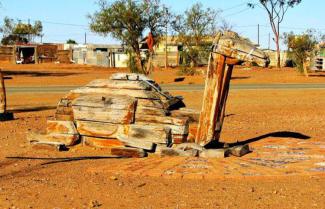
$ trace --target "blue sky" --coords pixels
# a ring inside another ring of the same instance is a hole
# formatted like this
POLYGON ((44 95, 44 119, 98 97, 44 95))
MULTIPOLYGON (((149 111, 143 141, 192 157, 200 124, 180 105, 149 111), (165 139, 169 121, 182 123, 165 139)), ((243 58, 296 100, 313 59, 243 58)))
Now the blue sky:
MULTIPOLYGON (((92 13, 97 10, 96 0, 6 0, 2 0, 2 6, 0 9, 0 15, 1 21, 5 16, 26 21, 31 18, 31 21, 40 20, 43 22, 44 30, 44 34, 43 42, 64 42, 70 38, 75 39, 78 43, 83 43, 84 39, 84 33, 87 33, 87 41, 90 43, 118 43, 110 37, 102 37, 90 32, 87 26, 89 22, 87 15, 92 13), (55 24, 57 23, 64 23, 69 25, 55 24)), ((161 0, 165 4, 173 11, 177 13, 181 13, 195 3, 200 1, 206 7, 224 10, 220 15, 234 26, 234 30, 238 32, 242 35, 249 38, 253 41, 257 42, 257 24, 261 24, 260 31, 261 46, 266 48, 268 45, 268 34, 271 32, 265 11, 258 7, 253 10, 246 7, 247 0, 203 0, 199 1, 195 0, 161 0)), ((325 4, 325 0, 302 0, 301 4, 294 8, 289 10, 283 24, 282 32, 289 31, 300 32, 304 31, 308 28, 313 28, 318 30, 325 34, 325 11, 324 13, 325 4)), ((271 42, 271 48, 275 48, 272 40, 271 42)), ((257 0, 252 0, 249 2, 257 2, 257 0)))

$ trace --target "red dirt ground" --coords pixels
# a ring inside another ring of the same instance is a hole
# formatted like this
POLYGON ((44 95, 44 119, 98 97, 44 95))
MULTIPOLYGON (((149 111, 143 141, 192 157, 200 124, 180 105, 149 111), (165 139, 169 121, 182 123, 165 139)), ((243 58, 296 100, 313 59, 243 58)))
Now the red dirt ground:
MULTIPOLYGON (((67 152, 59 152, 31 149, 26 140, 26 131, 44 131, 47 118, 53 116, 54 110, 42 110, 42 106, 55 106, 62 94, 8 94, 9 108, 17 110, 14 121, 0 122, 0 208, 115 208, 164 209, 213 208, 324 208, 325 202, 325 89, 294 90, 230 90, 226 117, 221 138, 225 141, 230 142, 250 140, 253 152, 241 158, 230 157, 223 159, 176 158, 161 158, 155 155, 142 159, 57 159, 60 158, 86 156, 107 156, 107 150, 78 146, 67 152), (23 112, 19 109, 27 106, 40 107, 23 112), (28 157, 28 159, 10 159, 6 157, 28 157)), ((73 65, 9 65, 1 67, 17 74, 5 82, 10 86, 65 85, 83 85, 96 78, 104 78, 117 70, 73 65), (59 76, 52 73, 77 73, 72 75, 59 76), (30 73, 20 74, 21 71, 30 73)), ((236 69, 232 83, 325 83, 324 74, 312 74, 316 76, 307 78, 298 74, 292 70, 274 70, 258 69, 250 70, 236 69)), ((202 99, 202 91, 188 92, 176 91, 172 94, 183 95, 188 106, 199 111, 202 99)), ((158 82, 170 83, 177 76, 174 70, 155 71, 153 76, 158 82)), ((203 82, 203 76, 186 77, 183 84, 203 82)), ((191 127, 195 130, 195 123, 191 127)))

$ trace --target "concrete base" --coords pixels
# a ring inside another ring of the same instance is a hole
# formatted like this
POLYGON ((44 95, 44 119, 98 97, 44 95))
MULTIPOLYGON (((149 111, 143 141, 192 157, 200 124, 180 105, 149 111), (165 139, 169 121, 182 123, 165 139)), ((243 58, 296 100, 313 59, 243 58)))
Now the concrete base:
POLYGON ((0 113, 0 121, 7 121, 15 119, 14 118, 14 116, 12 112, 7 112, 3 113, 0 113))

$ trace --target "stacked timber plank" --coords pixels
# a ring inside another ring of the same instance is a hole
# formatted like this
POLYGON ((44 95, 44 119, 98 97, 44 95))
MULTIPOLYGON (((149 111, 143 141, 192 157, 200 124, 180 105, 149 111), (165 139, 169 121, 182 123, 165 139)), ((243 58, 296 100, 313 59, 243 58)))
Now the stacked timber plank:
POLYGON ((52 138, 55 142, 62 143, 68 146, 75 145, 77 140, 71 136, 77 136, 81 143, 85 146, 90 146, 104 148, 116 148, 131 147, 153 152, 158 147, 165 147, 186 142, 189 130, 189 119, 185 117, 172 116, 171 111, 163 104, 166 100, 159 91, 160 87, 152 80, 142 75, 136 74, 117 73, 112 75, 110 79, 101 79, 95 80, 83 87, 71 91, 59 101, 55 115, 55 120, 48 122, 47 136, 66 136, 67 140, 52 138), (75 132, 71 130, 73 125, 75 132), (62 128, 63 123, 66 129, 62 128))

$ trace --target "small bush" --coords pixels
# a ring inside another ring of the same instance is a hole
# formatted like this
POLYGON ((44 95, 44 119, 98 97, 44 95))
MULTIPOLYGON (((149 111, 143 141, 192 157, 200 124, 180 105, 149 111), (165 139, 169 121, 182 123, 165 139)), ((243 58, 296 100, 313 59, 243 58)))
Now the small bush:
POLYGON ((131 73, 143 73, 143 70, 142 69, 138 69, 136 62, 136 60, 134 56, 132 55, 130 55, 129 58, 128 62, 128 66, 130 70, 131 73))
POLYGON ((177 75, 182 76, 191 76, 198 75, 199 73, 195 68, 186 66, 181 66, 177 73, 177 75))

